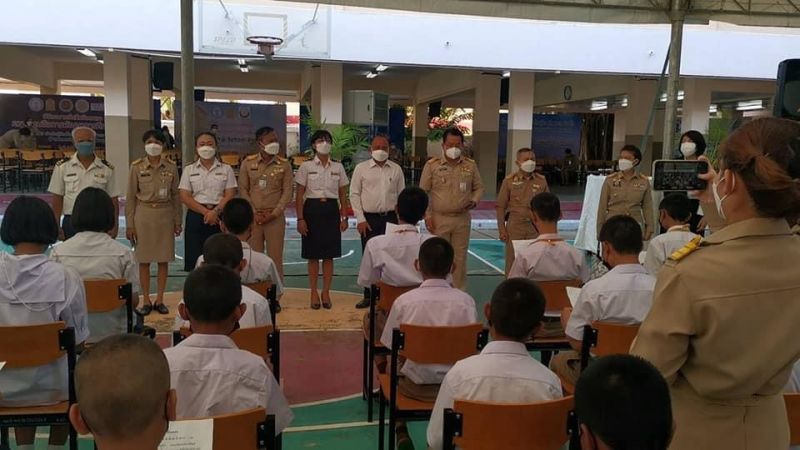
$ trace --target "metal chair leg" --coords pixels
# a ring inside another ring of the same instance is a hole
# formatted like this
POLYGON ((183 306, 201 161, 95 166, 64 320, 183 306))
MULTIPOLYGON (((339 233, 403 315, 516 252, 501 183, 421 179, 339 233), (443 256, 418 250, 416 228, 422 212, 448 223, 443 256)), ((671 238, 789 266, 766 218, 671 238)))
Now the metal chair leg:
POLYGON ((373 392, 374 370, 375 366, 374 361, 374 347, 369 343, 368 357, 367 378, 367 398, 368 406, 367 404, 368 414, 368 422, 373 422, 373 392))
POLYGON ((77 432, 71 424, 69 426, 69 446, 70 450, 78 450, 78 437, 77 432))
POLYGON ((383 450, 385 443, 385 432, 384 428, 385 420, 385 400, 381 389, 379 393, 379 422, 378 427, 379 443, 378 450, 383 450))
POLYGON ((9 432, 9 428, 5 427, 0 427, 0 450, 10 450, 9 432))
POLYGON ((368 360, 368 343, 366 339, 362 339, 363 344, 362 347, 362 399, 368 400, 369 398, 367 387, 367 383, 368 367, 367 368, 368 360))

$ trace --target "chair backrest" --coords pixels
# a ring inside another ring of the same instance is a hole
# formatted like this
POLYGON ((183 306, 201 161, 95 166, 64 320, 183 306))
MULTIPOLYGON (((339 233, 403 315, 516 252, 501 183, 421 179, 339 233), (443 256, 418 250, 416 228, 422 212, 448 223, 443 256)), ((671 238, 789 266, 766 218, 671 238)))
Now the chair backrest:
POLYGON ((566 287, 581 287, 583 281, 579 280, 560 280, 558 281, 545 281, 537 282, 545 297, 546 301, 546 310, 551 311, 562 310, 563 308, 572 306, 566 291, 566 287))
POLYGON ((133 332, 133 308, 132 285, 126 279, 113 279, 111 280, 85 280, 84 285, 86 293, 87 313, 105 313, 110 312, 122 307, 126 307, 127 321, 127 333, 133 332))
POLYGON ((389 285, 379 281, 378 286, 379 291, 378 296, 378 306, 384 311, 388 313, 391 309, 394 302, 399 296, 418 287, 419 286, 400 287, 389 285))
POLYGON ((426 364, 454 364, 460 360, 476 354, 484 347, 488 339, 488 334, 481 323, 476 323, 462 326, 420 326, 408 324, 401 324, 399 328, 394 330, 393 339, 393 356, 397 345, 403 356, 417 363, 426 364))
MULTIPOLYGON (((212 446, 213 450, 257 450, 269 448, 274 448, 275 433, 274 416, 267 416, 264 408, 257 408, 236 413, 210 417, 213 421, 213 439, 212 446)), ((202 420, 210 418, 194 418, 178 421, 180 422, 202 420)))
POLYGON ((561 399, 529 404, 498 404, 458 400, 454 401, 454 408, 445 413, 444 449, 452 449, 454 444, 463 450, 473 450, 493 448, 507 450, 557 450, 563 447, 570 439, 568 428, 570 413, 573 408, 574 398, 570 396, 561 399))
POLYGON ((253 283, 245 283, 244 285, 249 288, 266 298, 268 294, 268 291, 270 287, 270 283, 267 281, 261 281, 253 283))
POLYGON ((628 325, 599 321, 595 321, 589 326, 584 327, 584 331, 581 349, 581 371, 588 366, 590 355, 593 354, 600 357, 615 354, 628 354, 631 346, 638 333, 639 325, 628 325))
POLYGON ((30 150, 25 150, 20 152, 23 161, 32 162, 38 162, 43 161, 44 158, 42 152, 38 151, 30 150))
POLYGON ((253 283, 246 283, 245 286, 251 289, 267 299, 270 307, 270 315, 273 326, 277 326, 276 318, 277 302, 277 287, 267 281, 260 281, 253 283))
POLYGON ((240 163, 240 155, 238 154, 224 154, 220 155, 221 162, 235 167, 239 165, 240 163))
POLYGON ((19 159, 19 151, 14 149, 4 149, 6 150, 2 150, 2 157, 7 160, 15 160, 19 159))
POLYGON ((6 361, 6 368, 24 368, 40 366, 54 362, 69 352, 70 337, 72 350, 74 357, 75 339, 74 330, 66 327, 64 322, 56 322, 47 324, 28 326, 18 326, 0 327, 0 361, 6 361))
POLYGON ((788 421, 790 428, 790 445, 800 445, 800 393, 788 393, 784 395, 786 406, 788 421))

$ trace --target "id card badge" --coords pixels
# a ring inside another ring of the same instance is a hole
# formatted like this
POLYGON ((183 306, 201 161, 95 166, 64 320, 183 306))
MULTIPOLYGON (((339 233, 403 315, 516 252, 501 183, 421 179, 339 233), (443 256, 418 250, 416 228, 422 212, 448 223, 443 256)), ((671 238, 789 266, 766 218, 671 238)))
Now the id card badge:
POLYGON ((164 187, 163 187, 158 190, 158 197, 161 199, 166 199, 168 195, 168 188, 164 187))
POLYGON ((467 182, 462 181, 459 185, 460 192, 464 193, 467 192, 467 182))
POLYGON ((259 179, 259 188, 264 189, 266 189, 267 185, 267 180, 263 178, 261 179, 259 179))

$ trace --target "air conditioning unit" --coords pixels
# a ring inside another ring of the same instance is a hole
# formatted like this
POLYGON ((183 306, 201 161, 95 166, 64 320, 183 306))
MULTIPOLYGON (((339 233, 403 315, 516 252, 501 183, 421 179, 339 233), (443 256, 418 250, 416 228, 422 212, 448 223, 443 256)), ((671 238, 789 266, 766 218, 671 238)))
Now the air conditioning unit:
POLYGON ((366 90, 354 90, 345 92, 343 99, 343 121, 347 123, 351 123, 359 125, 378 126, 387 126, 389 119, 389 97, 388 95, 366 90))

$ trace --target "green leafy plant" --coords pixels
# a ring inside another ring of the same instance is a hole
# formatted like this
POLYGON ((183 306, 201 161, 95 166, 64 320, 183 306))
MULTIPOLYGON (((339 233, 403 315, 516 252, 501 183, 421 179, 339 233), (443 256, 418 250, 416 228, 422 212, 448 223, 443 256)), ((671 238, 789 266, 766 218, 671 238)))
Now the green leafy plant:
MULTIPOLYGON (((331 157, 336 160, 341 161, 344 166, 347 173, 352 173, 354 166, 352 158, 355 153, 369 148, 369 141, 366 131, 358 125, 346 123, 339 125, 329 125, 324 122, 318 122, 311 115, 301 118, 303 124, 308 127, 308 135, 309 139, 318 130, 324 129, 331 133, 333 140, 331 151, 331 157)), ((313 149, 309 147, 302 152, 309 156, 313 155, 313 149)))
POLYGON ((445 130, 452 127, 456 127, 466 134, 469 134, 469 129, 459 123, 465 120, 472 120, 474 116, 472 112, 459 112, 463 110, 453 108, 442 108, 440 116, 431 118, 428 124, 428 133, 427 137, 428 141, 437 141, 442 139, 445 130))

